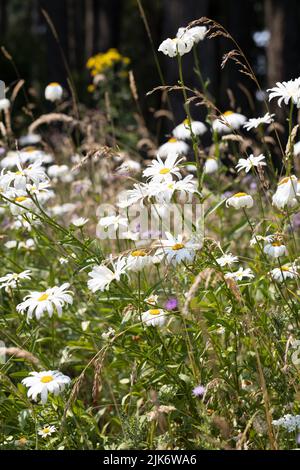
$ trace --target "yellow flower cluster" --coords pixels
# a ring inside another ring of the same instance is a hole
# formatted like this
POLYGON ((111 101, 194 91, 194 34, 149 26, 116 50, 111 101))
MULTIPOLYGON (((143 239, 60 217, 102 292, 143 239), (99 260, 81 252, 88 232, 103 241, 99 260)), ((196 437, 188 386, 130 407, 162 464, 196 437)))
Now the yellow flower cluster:
POLYGON ((101 73, 107 69, 113 67, 117 63, 121 63, 127 66, 130 62, 130 59, 127 57, 121 55, 117 49, 111 47, 107 52, 103 53, 99 53, 89 58, 86 64, 87 68, 91 70, 91 75, 94 76, 101 73))

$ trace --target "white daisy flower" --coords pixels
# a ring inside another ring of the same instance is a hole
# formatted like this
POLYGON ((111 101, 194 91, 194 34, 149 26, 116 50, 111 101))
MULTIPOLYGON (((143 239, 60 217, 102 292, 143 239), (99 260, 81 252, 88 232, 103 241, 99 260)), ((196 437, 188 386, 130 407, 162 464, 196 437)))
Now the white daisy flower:
POLYGON ((188 175, 181 180, 175 181, 166 181, 162 183, 158 183, 155 188, 153 188, 152 194, 156 200, 160 204, 168 204, 171 200, 172 197, 175 192, 179 192, 181 196, 182 195, 188 196, 190 199, 193 194, 197 192, 197 187, 195 179, 192 175, 188 175))
POLYGON ((252 196, 248 194, 243 192, 240 192, 235 194, 231 197, 227 199, 226 204, 227 207, 231 206, 235 208, 235 209, 246 208, 250 208, 253 206, 254 202, 252 196))
POLYGON ((272 204, 279 209, 283 209, 287 206, 288 207, 292 207, 296 205, 297 201, 296 199, 298 182, 296 176, 292 175, 290 177, 286 177, 281 180, 278 184, 277 189, 275 193, 272 198, 272 204))
POLYGON ((42 404, 46 404, 48 397, 48 393, 53 393, 55 397, 60 394, 64 389, 71 381, 69 377, 56 370, 48 370, 50 371, 36 372, 32 372, 29 374, 30 376, 22 380, 22 384, 24 384, 28 389, 27 396, 37 402, 37 396, 40 395, 42 404))
POLYGON ((34 133, 29 133, 19 138, 19 144, 22 146, 29 146, 34 145, 39 143, 42 139, 41 135, 34 133))
POLYGON ((46 290, 42 292, 34 291, 27 295, 21 303, 17 305, 16 310, 22 314, 27 313, 27 320, 33 319, 33 315, 35 315, 37 320, 38 320, 43 316, 44 312, 48 312, 49 317, 52 317, 54 311, 57 311, 59 318, 62 314, 62 308, 67 304, 73 304, 73 293, 66 289, 68 289, 70 285, 69 283, 65 283, 60 286, 55 286, 46 290))
POLYGON ((49 212, 55 216, 62 216, 66 214, 68 214, 72 212, 77 208, 76 204, 72 203, 64 203, 66 204, 62 204, 54 206, 50 208, 49 212))
POLYGON ((240 113, 236 113, 232 111, 227 111, 224 113, 218 118, 213 121, 212 126, 213 130, 219 133, 228 133, 232 132, 233 129, 236 130, 240 128, 245 122, 246 121, 246 117, 240 113))
POLYGON ((255 245, 260 241, 264 241, 268 244, 274 241, 274 236, 272 235, 263 236, 261 235, 256 235, 252 237, 250 241, 250 245, 251 247, 255 245))
POLYGON ((293 279, 297 278, 298 274, 296 267, 292 265, 284 265, 279 268, 274 268, 270 273, 273 279, 277 281, 278 282, 284 282, 284 280, 289 279, 293 279))
POLYGON ((74 178, 72 173, 70 169, 67 165, 63 164, 64 165, 58 165, 54 164, 56 165, 51 165, 47 170, 48 176, 55 181, 60 181, 64 183, 68 183, 73 181, 74 178))
POLYGON ((209 157, 208 157, 204 165, 204 174, 211 174, 217 171, 219 167, 219 163, 218 162, 215 158, 209 157))
POLYGON ((176 139, 175 137, 171 137, 168 141, 160 146, 158 150, 158 155, 162 158, 166 158, 170 153, 172 154, 183 155, 187 155, 189 151, 189 147, 187 143, 181 140, 176 139))
POLYGON ((0 99, 0 111, 4 111, 9 109, 10 107, 10 102, 7 98, 4 98, 0 99))
POLYGON ((154 295, 154 294, 144 299, 144 302, 147 304, 149 304, 153 306, 156 306, 158 302, 158 295, 154 295))
POLYGON ((0 178, 0 187, 8 188, 13 182, 14 189, 19 189, 26 190, 26 184, 32 183, 37 187, 41 182, 45 182, 49 180, 43 168, 40 160, 39 160, 25 168, 22 168, 20 164, 17 162, 18 170, 19 171, 15 172, 7 171, 5 174, 5 170, 2 170, 0 178))
POLYGON ((245 269, 241 267, 236 271, 234 272, 229 272, 224 275, 225 279, 233 279, 237 281, 240 281, 244 279, 244 278, 249 279, 251 279, 255 277, 250 268, 247 268, 245 269))
POLYGON ((150 309, 146 311, 141 313, 141 317, 143 324, 144 322, 146 326, 162 326, 165 324, 166 320, 166 313, 163 309, 159 309, 157 308, 155 309, 150 309))
POLYGON ((297 79, 290 80, 286 82, 277 82, 275 87, 267 90, 269 93, 269 102, 274 98, 278 98, 278 104, 280 108, 283 101, 287 105, 290 100, 299 108, 300 106, 300 78, 295 78, 297 79))
POLYGON ((18 152, 16 152, 20 161, 21 164, 34 163, 35 161, 39 161, 44 165, 49 164, 53 162, 53 155, 50 154, 43 151, 32 146, 24 147, 24 148, 18 152))
POLYGON ((207 127, 202 122, 198 121, 191 121, 190 123, 189 119, 185 119, 182 123, 178 125, 173 129, 172 133, 176 139, 181 140, 188 140, 192 138, 191 131, 192 130, 193 135, 203 135, 206 131, 207 133, 207 127))
POLYGON ((139 249, 131 252, 127 258, 127 269, 130 271, 134 271, 136 272, 141 270, 152 263, 152 257, 148 255, 146 251, 141 249, 139 249))
POLYGON ((270 124, 274 121, 273 116, 274 118, 275 114, 270 114, 268 111, 264 116, 256 118, 251 118, 242 126, 248 131, 249 131, 254 128, 258 128, 260 125, 265 124, 270 124))
POLYGON ((153 160, 150 166, 143 171, 143 175, 144 177, 152 180, 153 182, 172 181, 172 175, 175 175, 180 180, 181 176, 178 165, 182 160, 182 158, 180 158, 175 154, 169 154, 164 163, 159 155, 157 156, 157 160, 153 160))
POLYGON ((231 254, 232 253, 227 253, 216 259, 217 264, 222 267, 226 266, 230 266, 237 262, 238 262, 238 257, 231 254))
POLYGON ((19 273, 9 273, 4 276, 0 278, 0 289, 4 288, 8 288, 8 287, 12 289, 16 288, 19 282, 20 281, 26 279, 31 279, 31 272, 30 270, 26 270, 19 273))
POLYGON ((8 204, 9 204, 9 208, 11 212, 14 216, 21 214, 26 213, 29 211, 33 211, 33 210, 35 206, 33 201, 26 191, 10 189, 4 193, 4 196, 8 198, 10 200, 8 204))
POLYGON ((107 229, 112 227, 115 231, 119 229, 121 227, 128 227, 128 220, 127 218, 120 215, 114 216, 116 215, 114 215, 110 216, 104 217, 99 220, 99 225, 104 228, 107 229))
POLYGON ((113 280, 119 281, 122 275, 125 274, 126 268, 126 260, 124 257, 120 257, 114 262, 111 255, 110 259, 110 263, 112 266, 112 270, 103 264, 94 267, 90 273, 88 274, 91 279, 88 280, 88 287, 92 292, 108 290, 111 283, 113 280))
POLYGON ((185 37, 191 37, 193 41, 193 45, 196 44, 204 39, 206 35, 207 31, 207 30, 206 26, 197 26, 189 28, 180 27, 177 32, 176 37, 180 38, 185 37))
POLYGON ((298 142, 294 144, 294 149, 293 147, 294 155, 296 156, 300 155, 300 141, 298 141, 298 142))
POLYGON ((72 224, 75 225, 75 226, 80 228, 84 226, 89 220, 88 218, 79 217, 79 218, 72 219, 72 224))
POLYGON ((174 264, 174 266, 182 262, 190 263, 194 260, 196 251, 201 248, 200 244, 194 240, 190 240, 186 242, 183 241, 183 235, 178 235, 178 237, 175 237, 168 232, 166 232, 167 239, 159 240, 159 244, 162 246, 156 252, 156 256, 164 255, 168 263, 174 264))
POLYGON ((287 414, 277 420, 273 420, 272 423, 275 426, 281 426, 289 432, 289 433, 294 432, 300 429, 300 415, 295 415, 287 414))
POLYGON ((140 172, 141 170, 141 165, 138 161, 130 159, 128 159, 122 163, 116 170, 117 173, 121 175, 135 174, 140 172))
POLYGON ((236 166, 238 172, 239 172, 244 169, 247 174, 253 167, 263 166, 266 166, 265 160, 265 156, 262 154, 255 156, 252 154, 246 159, 242 158, 238 160, 238 164, 236 166))
POLYGON ((178 55, 182 56, 187 53, 190 52, 193 46, 194 42, 192 36, 183 35, 182 37, 177 37, 172 39, 168 38, 161 43, 158 49, 158 51, 162 52, 163 54, 167 55, 172 58, 178 55))
POLYGON ((264 253, 265 253, 271 257, 273 258, 277 258, 281 256, 283 256, 287 254, 287 251, 286 247, 282 242, 278 240, 271 243, 265 245, 264 249, 264 253))
POLYGON ((63 89, 60 84, 56 82, 51 82, 45 89, 45 98, 50 101, 54 102, 61 99, 63 94, 63 89))
POLYGON ((39 430, 38 429, 38 433, 41 437, 46 438, 52 434, 56 432, 56 428, 55 426, 51 426, 47 425, 45 426, 39 430))

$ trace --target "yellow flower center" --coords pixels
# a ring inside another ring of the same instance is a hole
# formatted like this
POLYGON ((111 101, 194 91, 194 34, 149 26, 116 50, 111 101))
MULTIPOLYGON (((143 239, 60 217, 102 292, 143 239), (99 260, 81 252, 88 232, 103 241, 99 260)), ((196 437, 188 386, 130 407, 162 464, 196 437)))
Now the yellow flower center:
POLYGON ((24 201, 29 197, 25 196, 20 196, 15 198, 15 202, 22 202, 24 201))
POLYGON ((160 314, 160 309, 150 309, 149 312, 149 314, 153 315, 157 315, 160 314))
POLYGON ((60 86, 58 82, 51 82, 48 86, 54 87, 59 86, 60 86))
POLYGON ((48 299, 49 295, 45 293, 43 294, 36 300, 40 301, 44 301, 48 299))
POLYGON ((136 250, 132 252, 131 255, 131 256, 136 257, 142 257, 146 256, 146 252, 143 250, 136 250))
POLYGON ((50 428, 49 427, 45 427, 42 431, 44 434, 48 434, 50 432, 50 428))
POLYGON ((282 271, 289 272, 290 270, 291 269, 287 266, 283 266, 281 267, 282 271))
POLYGON ((168 141, 169 143, 173 143, 177 142, 177 139, 175 137, 171 137, 168 141))
POLYGON ((223 113, 225 114, 222 115, 226 116, 229 116, 233 114, 234 114, 234 112, 230 110, 229 110, 223 113))
POLYGON ((162 168, 159 172, 159 174, 163 174, 162 175, 170 173, 170 169, 168 168, 162 168))
POLYGON ((39 380, 43 383, 48 383, 54 380, 52 376, 48 375, 44 376, 39 380))
POLYGON ((22 175, 23 173, 23 172, 19 170, 20 171, 18 171, 14 174, 18 175, 22 175))
POLYGON ((282 243, 279 241, 274 241, 272 244, 272 246, 277 247, 282 246, 282 243))
POLYGON ((35 152, 36 150, 36 148, 32 146, 30 146, 23 148, 22 152, 23 151, 30 153, 35 152))
POLYGON ((282 179, 278 184, 278 186, 285 184, 290 180, 290 177, 286 177, 282 179))
POLYGON ((176 244, 172 246, 172 250, 175 251, 176 251, 180 250, 184 248, 184 244, 180 243, 176 243, 176 244))
POLYGON ((190 125, 190 121, 187 117, 183 122, 183 124, 189 126, 190 125))
POLYGON ((247 193, 241 192, 234 194, 233 198, 234 197, 235 197, 239 198, 242 197, 247 196, 247 193))

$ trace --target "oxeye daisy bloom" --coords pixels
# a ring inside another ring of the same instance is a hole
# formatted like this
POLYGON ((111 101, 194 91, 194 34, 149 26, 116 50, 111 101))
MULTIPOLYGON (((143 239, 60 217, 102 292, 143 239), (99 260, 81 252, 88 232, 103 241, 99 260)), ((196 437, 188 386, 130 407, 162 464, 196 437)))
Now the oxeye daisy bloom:
POLYGON ((277 82, 275 87, 267 90, 269 93, 269 102, 274 98, 278 98, 278 105, 280 108, 283 101, 287 105, 290 100, 299 108, 300 106, 300 78, 296 78, 285 82, 277 82))
POLYGON ((9 200, 9 206, 11 213, 15 216, 21 214, 26 213, 29 211, 34 209, 34 203, 32 199, 28 194, 26 191, 20 190, 9 190, 4 193, 4 196, 8 198, 9 200))
POLYGON ((138 203, 143 207, 145 198, 146 199, 151 196, 152 189, 149 184, 141 183, 136 183, 133 185, 133 189, 121 192, 118 196, 118 201, 117 205, 121 208, 126 208, 138 203))
POLYGON ((154 294, 144 299, 144 301, 146 304, 155 305, 153 306, 157 305, 158 301, 158 295, 154 295, 154 294))
POLYGON ((232 253, 227 253, 216 259, 217 264, 222 267, 226 266, 230 266, 237 262, 238 262, 238 257, 231 254, 232 253))
POLYGON ((171 137, 168 141, 160 146, 158 150, 158 155, 162 158, 166 158, 169 154, 186 155, 187 155, 189 151, 189 147, 187 143, 174 137, 171 137))
POLYGON ((225 112, 218 118, 213 121, 212 126, 213 130, 219 133, 229 133, 240 128, 245 122, 247 118, 243 115, 229 110, 225 112))
POLYGON ((242 158, 238 160, 238 164, 236 166, 237 171, 239 172, 244 169, 247 174, 252 168, 260 166, 266 166, 265 160, 265 156, 262 154, 255 156, 252 154, 246 159, 242 158))
POLYGON ((5 170, 2 170, 0 178, 0 186, 6 188, 7 188, 13 183, 14 188, 17 189, 26 190, 26 184, 30 184, 32 183, 37 187, 41 182, 45 182, 49 180, 48 176, 47 176, 40 160, 39 160, 25 168, 22 168, 20 164, 17 162, 18 170, 19 171, 15 172, 7 171, 5 174, 5 170))
POLYGON ((77 227, 80 228, 82 228, 89 220, 88 218, 78 217, 80 218, 76 218, 72 220, 72 224, 77 227))
POLYGON ((181 176, 178 165, 182 160, 182 158, 179 158, 177 154, 169 154, 164 163, 160 156, 157 156, 157 160, 153 160, 150 166, 143 171, 143 176, 149 179, 155 183, 156 182, 168 181, 172 181, 172 175, 176 176, 180 180, 181 176))
POLYGON ((251 118, 242 126, 248 131, 249 131, 254 128, 257 128, 263 124, 270 124, 274 121, 273 116, 274 118, 275 114, 270 114, 268 111, 264 116, 256 118, 251 118))
POLYGON ((279 268, 277 268, 273 269, 270 273, 273 279, 278 282, 283 282, 287 279, 293 279, 297 278, 298 274, 296 267, 292 265, 284 265, 279 268))
POLYGON ((158 51, 172 58, 172 57, 176 57, 178 55, 182 56, 187 53, 190 52, 193 46, 194 42, 192 37, 190 36, 184 35, 181 37, 177 37, 172 39, 168 38, 161 43, 158 49, 158 51))
POLYGON ((126 260, 124 257, 120 257, 114 262, 111 255, 110 260, 110 264, 112 265, 112 269, 109 269, 106 265, 102 264, 94 267, 90 273, 88 274, 91 279, 88 280, 88 287, 92 292, 108 290, 111 283, 113 280, 119 281, 122 275, 125 274, 126 268, 126 260))
POLYGON ((204 39, 206 35, 207 31, 207 30, 206 26, 197 26, 189 28, 180 27, 177 32, 176 37, 180 38, 185 37, 191 37, 193 41, 193 45, 196 44, 204 39))
POLYGON ((141 249, 139 249, 131 252, 127 258, 127 269, 130 271, 138 271, 142 270, 145 266, 152 264, 152 257, 148 255, 146 251, 141 249))
POLYGON ((38 144, 42 139, 41 135, 34 133, 29 133, 25 135, 24 135, 19 138, 19 144, 22 146, 30 146, 38 144))
POLYGON ((296 198, 297 194, 297 188, 298 182, 296 176, 292 175, 290 177, 286 177, 281 180, 278 184, 277 189, 275 193, 272 198, 272 204, 279 209, 283 209, 286 207, 291 207, 295 206, 297 202, 296 198))
POLYGON ((128 227, 128 219, 119 215, 116 216, 112 215, 114 216, 109 216, 101 218, 99 221, 99 225, 105 229, 107 229, 111 227, 116 231, 117 230, 121 227, 128 227))
POLYGON ((243 192, 235 193, 232 197, 228 198, 226 202, 226 206, 228 207, 230 206, 236 208, 234 209, 246 208, 250 208, 253 206, 254 202, 252 196, 248 194, 243 192))
POLYGON ((27 311, 27 320, 33 319, 33 315, 35 315, 37 320, 41 318, 46 311, 51 318, 55 310, 57 312, 59 317, 62 315, 62 308, 67 304, 73 304, 72 292, 68 290, 70 283, 65 283, 60 286, 56 286, 49 288, 45 291, 41 292, 33 291, 23 299, 25 300, 16 306, 17 311, 23 314, 27 311))
POLYGON ((0 289, 5 288, 9 288, 13 289, 17 287, 19 281, 31 279, 31 272, 30 270, 26 270, 19 273, 9 273, 4 276, 0 278, 0 289))
POLYGON ((10 101, 6 98, 2 98, 4 99, 0 99, 0 111, 4 111, 9 109, 10 107, 10 101))
POLYGON ((203 135, 206 131, 207 133, 207 127, 202 122, 198 121, 189 121, 189 119, 185 119, 182 123, 178 125, 173 129, 172 133, 176 139, 181 140, 188 140, 192 138, 192 134, 194 135, 203 135), (192 133, 191 132, 192 129, 192 133))
POLYGON ((298 143, 295 143, 293 149, 295 157, 296 156, 300 155, 300 141, 296 142, 298 143))
POLYGON ((33 163, 36 161, 40 161, 42 165, 46 164, 49 164, 53 162, 53 155, 50 154, 36 148, 32 146, 28 146, 17 152, 16 152, 20 161, 21 164, 33 163))
POLYGON ((153 309, 150 309, 142 313, 141 312, 141 317, 143 324, 144 322, 146 326, 162 326, 165 324, 166 320, 166 314, 165 310, 157 308, 153 309))
POLYGON ((156 184, 156 188, 153 188, 152 194, 157 202, 161 204, 166 204, 170 202, 174 193, 179 193, 180 197, 185 196, 189 199, 191 198, 193 194, 197 192, 197 188, 195 180, 192 175, 188 175, 180 180, 176 181, 172 180, 173 181, 165 181, 161 183, 156 184))
POLYGON ((72 182, 74 178, 72 173, 70 169, 67 165, 63 164, 64 165, 59 165, 55 164, 50 166, 47 171, 49 177, 55 182, 60 181, 66 183, 72 182))
POLYGON ((54 102, 60 100, 62 97, 63 93, 63 89, 60 84, 56 82, 51 82, 45 89, 45 98, 50 101, 54 102))
POLYGON ((53 393, 55 397, 60 394, 64 390, 65 386, 69 384, 71 380, 69 377, 56 370, 48 370, 50 371, 36 372, 32 372, 29 374, 30 376, 22 380, 22 384, 28 388, 27 396, 37 402, 38 395, 40 395, 42 404, 46 404, 48 397, 48 393, 53 393))
POLYGON ((167 262, 175 266, 176 265, 182 262, 186 262, 190 263, 194 260, 196 251, 201 248, 200 244, 192 240, 185 242, 182 235, 178 235, 178 237, 175 237, 168 232, 165 233, 167 238, 163 240, 159 240, 159 244, 162 246, 156 252, 156 256, 163 255, 165 256, 167 262))
POLYGON ((287 250, 285 245, 280 241, 279 240, 275 240, 275 241, 265 245, 264 249, 264 253, 265 253, 271 257, 273 258, 277 258, 281 256, 283 256, 287 254, 287 250))
POLYGON ((209 157, 208 157, 204 165, 204 173, 207 174, 211 174, 217 171, 219 167, 219 163, 218 162, 215 158, 209 157))
POLYGON ((41 437, 46 438, 52 434, 56 432, 56 428, 57 427, 53 426, 46 425, 38 431, 38 433, 41 437))
POLYGON ((244 278, 249 279, 251 279, 255 277, 250 268, 247 268, 245 269, 241 267, 236 271, 234 272, 229 272, 224 275, 225 279, 232 279, 236 281, 240 281, 244 279, 244 278))

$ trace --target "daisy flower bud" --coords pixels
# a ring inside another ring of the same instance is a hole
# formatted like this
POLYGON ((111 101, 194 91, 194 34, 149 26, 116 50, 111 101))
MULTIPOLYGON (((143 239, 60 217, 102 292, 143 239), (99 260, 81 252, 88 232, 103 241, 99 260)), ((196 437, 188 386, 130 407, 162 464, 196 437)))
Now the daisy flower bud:
POLYGON ((232 197, 228 198, 226 202, 226 206, 228 207, 230 206, 236 208, 234 209, 246 208, 250 208, 253 206, 254 202, 252 196, 248 194, 243 192, 235 193, 232 197))
POLYGON ((54 102, 60 100, 62 97, 63 93, 63 89, 60 84, 56 82, 51 82, 45 89, 45 98, 50 101, 54 102))

